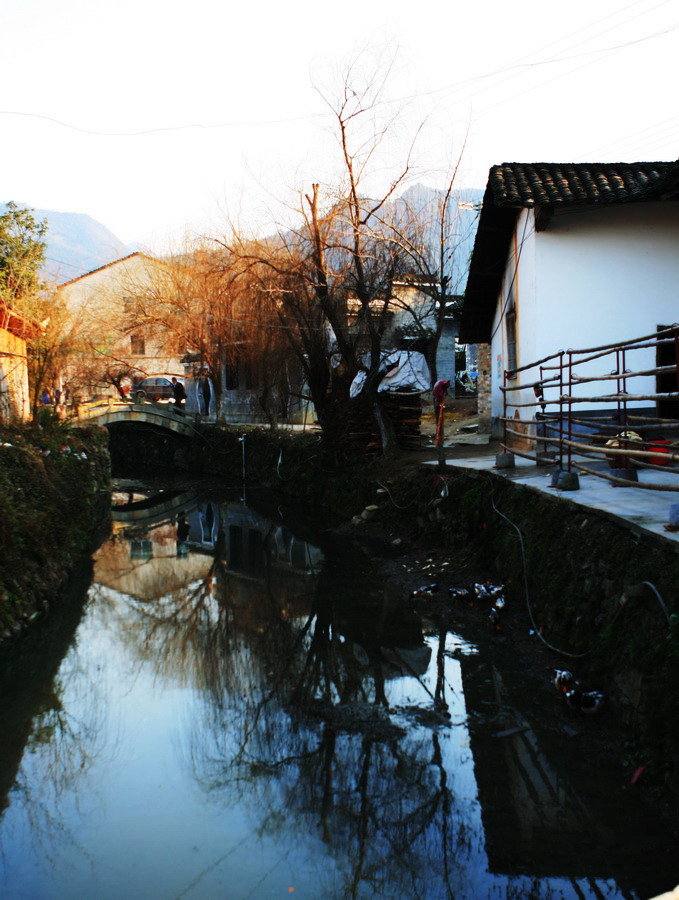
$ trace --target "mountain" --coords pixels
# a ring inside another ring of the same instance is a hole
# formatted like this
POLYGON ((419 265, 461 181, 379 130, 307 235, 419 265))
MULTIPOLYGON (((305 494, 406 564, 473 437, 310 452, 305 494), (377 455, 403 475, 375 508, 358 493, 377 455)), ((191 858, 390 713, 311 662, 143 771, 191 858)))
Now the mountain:
MULTIPOLYGON (((126 245, 101 223, 85 214, 38 209, 31 209, 36 220, 46 219, 48 223, 46 259, 41 275, 48 282, 61 284, 138 250, 144 252, 149 251, 138 243, 126 245)), ((478 220, 478 211, 483 195, 483 189, 457 189, 452 192, 449 208, 448 249, 452 256, 451 284, 453 293, 463 293, 478 220)), ((437 246, 437 212, 443 191, 416 183, 389 204, 404 221, 413 216, 420 220, 425 233, 425 239, 434 254, 437 246)))
MULTIPOLYGON (((479 211, 484 193, 483 189, 469 188, 453 188, 447 211, 447 245, 446 254, 449 259, 452 293, 463 294, 466 286, 469 262, 472 252, 478 223, 479 211)), ((397 210, 408 211, 422 223, 423 235, 430 248, 432 255, 436 259, 439 237, 440 219, 439 208, 445 196, 445 191, 419 184, 407 188, 394 203, 397 210)))
POLYGON ((47 210, 34 210, 35 219, 47 219, 48 223, 46 259, 42 275, 48 281, 62 283, 129 254, 129 248, 100 222, 85 214, 47 210))
MULTIPOLYGON (((411 257, 410 262, 404 257, 405 268, 413 275, 421 277, 426 274, 435 275, 438 270, 440 251, 441 210, 446 196, 445 191, 417 183, 403 191, 400 196, 380 204, 375 198, 361 197, 362 211, 379 206, 379 214, 369 219, 367 223, 372 236, 379 241, 380 237, 390 239, 390 222, 421 249, 421 265, 411 257)), ((446 218, 444 230, 444 272, 449 280, 447 291, 453 295, 464 295, 484 191, 476 188, 454 188, 446 204, 446 218)), ((338 213, 332 220, 332 235, 325 254, 331 266, 340 272, 347 264, 347 247, 351 246, 352 225, 340 203, 333 209, 338 213)), ((305 240, 299 233, 289 232, 284 236, 285 244, 294 245, 305 240)), ((271 240, 275 244, 278 238, 272 235, 271 240)))
MULTIPOLYGON (((101 223, 86 214, 29 208, 37 222, 46 219, 48 223, 46 257, 41 276, 45 281, 52 283, 63 283, 108 263, 134 252, 101 223)), ((0 209, 4 209, 5 204, 0 204, 0 209)), ((22 207, 27 205, 19 203, 22 207)))

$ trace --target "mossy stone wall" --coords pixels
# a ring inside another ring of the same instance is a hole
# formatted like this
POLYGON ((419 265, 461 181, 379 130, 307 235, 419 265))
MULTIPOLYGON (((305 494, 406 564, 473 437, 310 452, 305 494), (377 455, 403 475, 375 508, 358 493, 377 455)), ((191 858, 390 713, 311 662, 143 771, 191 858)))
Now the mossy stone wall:
POLYGON ((55 597, 79 561, 97 547, 110 527, 110 471, 107 431, 97 426, 74 429, 52 424, 42 428, 0 427, 0 604, 0 639, 19 629, 43 610, 55 597))

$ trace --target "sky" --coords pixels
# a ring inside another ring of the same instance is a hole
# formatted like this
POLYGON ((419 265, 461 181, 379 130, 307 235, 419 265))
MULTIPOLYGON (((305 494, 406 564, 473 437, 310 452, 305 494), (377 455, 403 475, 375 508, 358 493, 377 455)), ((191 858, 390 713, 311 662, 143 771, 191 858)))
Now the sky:
POLYGON ((535 0, 447 2, 388 0, 344 0, 340 3, 207 0, 57 0, 1 0, 0 201, 14 200, 35 208, 86 213, 101 222, 126 243, 138 241, 159 252, 184 234, 225 233, 228 221, 263 232, 293 213, 298 195, 314 182, 332 183, 341 171, 331 109, 349 70, 353 85, 381 84, 375 115, 380 125, 390 122, 388 135, 373 160, 367 190, 382 190, 407 157, 412 181, 440 187, 462 153, 455 181, 461 187, 485 188, 489 166, 505 161, 593 162, 677 159, 679 155, 679 113, 672 101, 679 72, 679 0, 573 0, 558 5, 535 0))

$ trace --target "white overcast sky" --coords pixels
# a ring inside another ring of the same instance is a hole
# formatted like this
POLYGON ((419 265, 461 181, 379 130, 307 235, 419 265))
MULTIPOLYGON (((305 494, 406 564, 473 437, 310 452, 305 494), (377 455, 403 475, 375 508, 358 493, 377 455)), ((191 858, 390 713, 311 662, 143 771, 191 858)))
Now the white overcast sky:
POLYGON ((37 208, 88 213, 126 242, 139 240, 157 249, 167 234, 219 228, 222 213, 261 223, 277 198, 288 199, 291 190, 330 178, 336 164, 327 109, 315 85, 326 91, 351 58, 364 51, 395 60, 382 111, 396 110, 408 98, 390 149, 395 160, 407 148, 414 126, 426 118, 417 155, 418 180, 435 186, 468 133, 459 185, 484 188, 489 166, 497 162, 663 160, 679 158, 679 113, 675 101, 679 56, 679 0, 572 0, 568 3, 410 0, 342 0, 338 3, 207 0, 0 0, 0 86, 0 201, 13 199, 37 208))

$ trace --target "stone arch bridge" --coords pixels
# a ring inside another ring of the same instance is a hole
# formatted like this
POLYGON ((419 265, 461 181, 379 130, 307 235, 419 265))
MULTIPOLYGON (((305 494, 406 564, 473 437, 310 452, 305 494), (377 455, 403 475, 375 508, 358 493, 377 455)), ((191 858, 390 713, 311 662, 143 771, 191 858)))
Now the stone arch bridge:
POLYGON ((135 401, 134 403, 121 401, 111 401, 104 403, 82 405, 70 419, 71 424, 78 426, 96 424, 105 426, 117 424, 141 424, 150 425, 185 436, 195 436, 196 433, 193 422, 185 413, 177 411, 173 404, 162 404, 151 402, 135 401))

